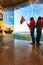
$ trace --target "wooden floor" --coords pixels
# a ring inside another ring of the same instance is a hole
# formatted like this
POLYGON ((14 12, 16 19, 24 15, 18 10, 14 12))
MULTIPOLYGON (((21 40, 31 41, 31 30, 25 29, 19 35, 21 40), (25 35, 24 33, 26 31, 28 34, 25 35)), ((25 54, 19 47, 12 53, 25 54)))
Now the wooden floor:
POLYGON ((43 65, 43 44, 41 45, 31 45, 29 41, 18 40, 14 40, 14 42, 10 42, 6 45, 2 47, 0 47, 0 65, 43 65))

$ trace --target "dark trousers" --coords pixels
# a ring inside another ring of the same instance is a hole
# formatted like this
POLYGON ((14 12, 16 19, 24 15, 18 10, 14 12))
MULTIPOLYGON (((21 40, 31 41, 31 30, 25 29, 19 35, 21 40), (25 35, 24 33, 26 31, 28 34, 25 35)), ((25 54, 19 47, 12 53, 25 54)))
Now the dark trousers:
POLYGON ((34 27, 30 32, 33 44, 34 43, 35 43, 34 31, 35 29, 34 27))
POLYGON ((42 30, 39 28, 41 27, 37 28, 37 29, 36 33, 37 31, 36 42, 39 43, 40 42, 41 34, 42 30))

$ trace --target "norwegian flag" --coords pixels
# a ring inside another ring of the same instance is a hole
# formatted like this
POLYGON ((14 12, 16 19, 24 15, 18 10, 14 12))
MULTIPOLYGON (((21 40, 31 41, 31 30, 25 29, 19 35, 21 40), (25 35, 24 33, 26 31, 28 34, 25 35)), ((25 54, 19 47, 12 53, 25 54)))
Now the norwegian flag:
POLYGON ((23 16, 22 15, 20 22, 21 25, 25 20, 23 16))

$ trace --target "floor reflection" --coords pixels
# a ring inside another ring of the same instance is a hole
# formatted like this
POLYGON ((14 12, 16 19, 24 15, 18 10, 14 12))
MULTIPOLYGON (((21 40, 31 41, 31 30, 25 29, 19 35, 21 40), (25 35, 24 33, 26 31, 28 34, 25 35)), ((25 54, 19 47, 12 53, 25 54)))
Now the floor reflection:
POLYGON ((19 40, 17 43, 17 40, 15 45, 15 49, 16 57, 15 55, 16 59, 15 59, 17 63, 15 64, 18 65, 43 65, 43 55, 41 50, 43 50, 41 47, 43 46, 43 45, 39 46, 41 45, 33 45, 35 44, 31 45, 29 42, 25 41, 27 42, 24 41, 24 42, 20 40, 19 40), (21 41, 23 43, 18 43, 20 42, 19 41, 21 41), (24 64, 24 62, 25 62, 25 63, 24 64))
POLYGON ((0 49, 0 65, 43 65, 43 45, 35 45, 37 44, 33 45, 35 44, 30 44, 30 41, 20 40, 15 39, 13 42, 10 42, 6 45, 1 48, 0 49))

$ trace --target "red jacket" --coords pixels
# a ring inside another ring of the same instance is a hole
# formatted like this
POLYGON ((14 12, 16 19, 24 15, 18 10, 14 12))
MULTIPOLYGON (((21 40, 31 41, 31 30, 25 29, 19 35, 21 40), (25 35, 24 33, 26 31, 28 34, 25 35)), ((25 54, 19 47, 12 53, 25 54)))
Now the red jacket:
POLYGON ((33 20, 31 20, 29 25, 27 22, 27 24, 30 30, 32 30, 35 26, 35 21, 33 20))
POLYGON ((42 28, 42 21, 41 20, 37 20, 36 27, 40 28, 41 30, 42 28))
POLYGON ((42 21, 42 25, 41 23, 43 29, 43 19, 42 21))

